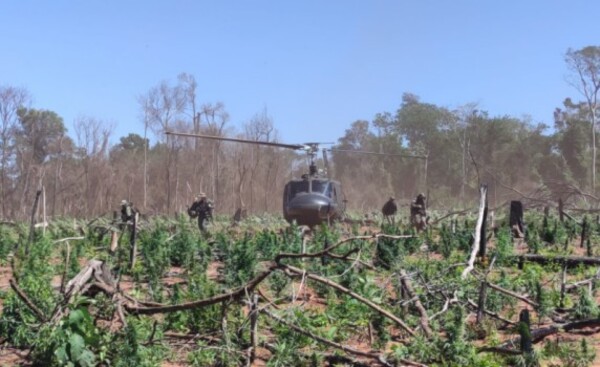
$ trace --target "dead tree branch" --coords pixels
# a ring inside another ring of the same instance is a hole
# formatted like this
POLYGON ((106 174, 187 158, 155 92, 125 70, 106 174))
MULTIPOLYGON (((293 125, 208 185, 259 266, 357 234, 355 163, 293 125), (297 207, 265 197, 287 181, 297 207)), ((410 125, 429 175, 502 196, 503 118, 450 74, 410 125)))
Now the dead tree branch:
MULTIPOLYGON (((382 355, 376 353, 366 352, 338 343, 326 339, 299 327, 264 309, 260 309, 260 312, 263 313, 274 320, 286 326, 299 333, 309 337, 319 342, 334 348, 339 349, 345 352, 359 356, 373 359, 386 366, 393 366, 385 360, 382 355)), ((401 362, 411 366, 425 367, 425 365, 415 362, 403 359, 401 362)))
POLYGON ((539 263, 543 265, 548 264, 556 263, 569 266, 567 267, 576 267, 581 264, 591 266, 596 266, 600 265, 600 257, 567 256, 551 256, 535 254, 525 254, 513 256, 521 262, 525 261, 539 263))
POLYGON ((11 278, 9 282, 11 287, 19 297, 35 315, 40 322, 45 322, 47 319, 43 312, 36 306, 18 286, 15 280, 11 278))
POLYGON ((232 300, 239 299, 245 296, 246 292, 254 289, 277 268, 275 265, 271 265, 266 271, 264 271, 246 284, 230 292, 205 299, 181 304, 176 305, 158 306, 138 306, 126 304, 123 307, 129 312, 135 314, 148 314, 167 313, 198 308, 199 308, 232 300))
POLYGON ((352 297, 368 306, 372 309, 393 321, 397 324, 409 334, 412 336, 416 335, 414 331, 403 321, 388 311, 383 309, 374 303, 358 294, 326 278, 321 277, 317 275, 309 273, 301 269, 288 265, 279 265, 283 269, 287 269, 292 273, 301 276, 305 276, 308 278, 332 287, 343 293, 352 297))
POLYGON ((412 298, 416 297, 415 301, 415 305, 420 315, 420 323, 424 333, 427 338, 430 338, 432 335, 432 331, 429 325, 429 319, 427 311, 414 291, 411 283, 406 271, 402 270, 400 272, 400 280, 402 285, 406 291, 408 297, 412 298))
POLYGON ((480 203, 477 222, 474 237, 473 247, 468 261, 468 266, 464 269, 462 274, 462 278, 465 279, 470 272, 474 269, 474 263, 479 250, 481 239, 481 229, 483 225, 485 208, 486 204, 487 186, 482 184, 480 187, 480 203))

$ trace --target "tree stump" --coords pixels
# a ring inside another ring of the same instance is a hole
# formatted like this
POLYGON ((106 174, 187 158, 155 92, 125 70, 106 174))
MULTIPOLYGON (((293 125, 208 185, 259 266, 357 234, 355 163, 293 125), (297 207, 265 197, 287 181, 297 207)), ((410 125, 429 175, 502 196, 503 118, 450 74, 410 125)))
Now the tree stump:
POLYGON ((514 238, 523 238, 524 236, 523 211, 524 212, 522 203, 519 201, 510 201, 510 215, 509 224, 514 238))

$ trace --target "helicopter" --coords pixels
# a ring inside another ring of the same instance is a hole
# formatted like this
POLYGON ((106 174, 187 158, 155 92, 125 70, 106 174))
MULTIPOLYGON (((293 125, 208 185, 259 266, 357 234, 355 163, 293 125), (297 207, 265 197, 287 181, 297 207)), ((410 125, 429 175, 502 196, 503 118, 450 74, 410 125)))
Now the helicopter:
POLYGON ((331 178, 327 155, 327 151, 345 153, 373 154, 377 155, 398 156, 427 159, 423 156, 399 154, 391 154, 361 151, 337 149, 322 149, 323 159, 325 167, 324 173, 319 171, 315 161, 320 145, 335 144, 333 143, 320 143, 312 142, 300 144, 290 144, 223 137, 211 135, 186 133, 182 132, 166 131, 165 134, 176 136, 260 145, 283 148, 306 152, 309 159, 309 170, 299 178, 293 179, 285 184, 283 192, 283 216, 287 222, 312 227, 325 223, 327 224, 344 219, 347 201, 340 182, 331 178))

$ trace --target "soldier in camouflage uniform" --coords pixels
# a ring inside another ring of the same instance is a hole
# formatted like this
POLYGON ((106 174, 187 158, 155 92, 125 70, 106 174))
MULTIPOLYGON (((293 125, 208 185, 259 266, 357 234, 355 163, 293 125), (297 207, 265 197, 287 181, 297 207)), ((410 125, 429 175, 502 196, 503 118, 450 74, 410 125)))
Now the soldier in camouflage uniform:
POLYGON ((397 205, 395 201, 395 199, 392 195, 389 199, 384 205, 381 210, 384 217, 390 225, 395 223, 395 215, 397 212, 397 205))
POLYGON ((121 222, 125 224, 132 221, 134 217, 136 211, 133 207, 133 203, 129 202, 126 200, 122 200, 121 203, 121 222))
POLYGON ((413 226, 418 230, 416 231, 422 231, 426 229, 428 221, 426 210, 426 197, 423 193, 419 193, 416 198, 411 204, 410 208, 411 222, 413 226))
POLYGON ((201 232, 206 232, 207 230, 206 226, 207 222, 212 221, 212 217, 213 205, 212 201, 208 199, 205 193, 200 193, 202 194, 197 195, 194 202, 188 210, 188 213, 191 218, 198 218, 198 226, 201 232))

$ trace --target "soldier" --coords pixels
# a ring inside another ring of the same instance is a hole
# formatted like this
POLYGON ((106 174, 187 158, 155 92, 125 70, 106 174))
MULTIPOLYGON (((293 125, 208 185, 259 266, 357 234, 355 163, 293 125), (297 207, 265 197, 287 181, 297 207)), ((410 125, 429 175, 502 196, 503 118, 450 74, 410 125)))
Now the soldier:
POLYGON ((411 219, 411 223, 416 227, 417 231, 421 231, 425 229, 427 225, 428 218, 426 212, 426 196, 421 192, 411 204, 410 211, 411 219))
POLYGON ((188 210, 188 215, 192 218, 198 217, 198 226, 201 232, 206 232, 206 224, 208 221, 212 221, 212 215, 213 205, 211 201, 207 198, 205 193, 200 193, 202 194, 197 195, 192 205, 188 210))
POLYGON ((397 206, 395 202, 395 198, 393 196, 389 198, 389 199, 384 205, 381 210, 384 217, 388 222, 389 224, 393 224, 395 221, 395 215, 397 212, 397 206))
POLYGON ((135 215, 137 211, 136 210, 133 206, 133 203, 129 202, 125 199, 121 201, 121 222, 124 224, 131 223, 129 222, 133 221, 135 215))

